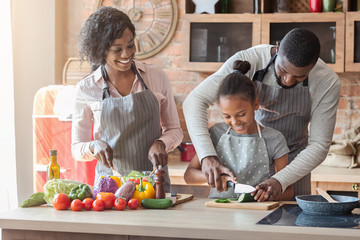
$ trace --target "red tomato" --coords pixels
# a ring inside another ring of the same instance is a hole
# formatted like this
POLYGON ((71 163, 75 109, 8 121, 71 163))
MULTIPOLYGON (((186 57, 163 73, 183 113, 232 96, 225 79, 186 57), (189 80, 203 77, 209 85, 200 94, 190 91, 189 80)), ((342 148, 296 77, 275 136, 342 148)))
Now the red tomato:
POLYGON ((81 211, 83 207, 83 204, 80 199, 74 199, 71 203, 71 205, 70 206, 72 211, 81 211))
POLYGON ((100 211, 104 210, 104 208, 105 204, 103 200, 98 199, 94 201, 92 205, 92 208, 96 211, 100 211))
POLYGON ((96 199, 98 199, 103 200, 105 205, 104 208, 107 209, 112 209, 113 205, 114 207, 114 203, 116 199, 116 198, 114 194, 115 193, 107 192, 100 192, 96 195, 96 199))
POLYGON ((128 204, 129 208, 134 210, 137 209, 138 205, 138 200, 134 198, 133 198, 129 200, 128 204))
POLYGON ((69 208, 70 206, 71 201, 69 197, 65 194, 63 193, 62 193, 55 195, 55 196, 53 200, 53 207, 58 210, 65 210, 69 208))
POLYGON ((140 184, 140 179, 139 178, 137 179, 129 179, 129 181, 131 181, 135 183, 136 184, 140 184))
POLYGON ((83 208, 86 210, 90 210, 92 209, 92 205, 94 201, 92 198, 85 198, 82 203, 83 203, 83 208))
POLYGON ((114 207, 118 210, 124 210, 126 206, 126 201, 122 198, 118 198, 115 200, 114 207))

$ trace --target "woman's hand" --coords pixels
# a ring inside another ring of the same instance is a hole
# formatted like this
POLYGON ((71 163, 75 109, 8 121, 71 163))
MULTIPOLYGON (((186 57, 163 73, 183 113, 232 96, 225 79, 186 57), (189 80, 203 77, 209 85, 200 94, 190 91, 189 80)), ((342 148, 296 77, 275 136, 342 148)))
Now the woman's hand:
POLYGON ((97 160, 102 162, 106 167, 111 168, 113 167, 113 151, 111 147, 105 142, 101 140, 95 140, 90 143, 90 149, 91 151, 94 155, 97 160))
POLYGON ((226 191, 227 189, 227 181, 229 180, 236 181, 236 177, 232 171, 221 164, 215 156, 209 156, 202 159, 202 171, 205 175, 208 183, 213 189, 215 186, 218 192, 226 191), (228 178, 223 178, 224 174, 228 176, 228 178))
POLYGON ((282 190, 282 187, 279 181, 272 177, 262 182, 256 186, 256 189, 257 191, 254 197, 254 199, 260 202, 260 201, 264 201, 269 200, 275 201, 279 200, 282 190))
POLYGON ((156 168, 158 168, 159 165, 164 166, 166 166, 168 163, 168 155, 166 151, 165 150, 165 143, 160 140, 156 140, 152 145, 149 150, 148 157, 149 159, 156 168))

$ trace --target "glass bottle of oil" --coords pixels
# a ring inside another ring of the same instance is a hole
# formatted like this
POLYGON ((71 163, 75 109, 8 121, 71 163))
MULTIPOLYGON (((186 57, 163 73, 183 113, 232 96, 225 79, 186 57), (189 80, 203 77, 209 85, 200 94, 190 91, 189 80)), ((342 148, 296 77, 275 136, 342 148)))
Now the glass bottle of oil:
POLYGON ((60 167, 58 163, 57 162, 57 150, 50 149, 50 162, 47 167, 47 180, 58 179, 60 179, 60 167))

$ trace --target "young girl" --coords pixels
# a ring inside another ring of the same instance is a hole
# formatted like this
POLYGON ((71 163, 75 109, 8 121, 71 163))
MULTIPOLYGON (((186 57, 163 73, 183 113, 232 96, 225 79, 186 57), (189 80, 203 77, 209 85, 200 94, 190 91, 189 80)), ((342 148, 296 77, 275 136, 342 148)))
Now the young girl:
MULTIPOLYGON (((236 181, 240 183, 255 186, 268 178, 283 168, 288 164, 288 154, 289 150, 284 137, 280 132, 271 128, 260 126, 256 121, 254 117, 254 111, 259 109, 259 102, 256 96, 255 88, 251 80, 245 74, 250 70, 250 62, 237 60, 233 66, 234 71, 225 77, 218 91, 218 101, 225 123, 218 123, 209 129, 211 138, 217 153, 220 163, 231 170, 236 175, 236 179, 232 179, 228 176, 222 176, 222 181, 224 185, 228 181, 236 181)), ((207 182, 207 179, 201 169, 200 161, 195 156, 190 163, 185 173, 184 178, 188 184, 201 183, 207 182)), ((218 193, 215 188, 211 188, 209 198, 231 198, 236 196, 232 188, 228 188, 225 192, 218 193)), ((292 185, 285 190, 280 198, 282 200, 291 200, 293 193, 292 185)), ((257 201, 264 201, 266 193, 260 190, 256 194, 257 201)))

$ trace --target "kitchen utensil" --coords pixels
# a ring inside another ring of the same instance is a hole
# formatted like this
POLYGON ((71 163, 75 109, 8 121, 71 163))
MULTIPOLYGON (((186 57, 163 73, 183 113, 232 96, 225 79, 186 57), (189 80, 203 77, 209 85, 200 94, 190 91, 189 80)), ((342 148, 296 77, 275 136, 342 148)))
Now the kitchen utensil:
POLYGON ((149 176, 152 176, 156 170, 155 166, 153 170, 153 171, 150 172, 149 176))
POLYGON ((170 198, 173 202, 173 206, 192 200, 194 197, 194 195, 192 194, 182 194, 166 193, 166 198, 170 198), (174 195, 176 196, 173 196, 174 195))
POLYGON ((122 178, 121 174, 112 167, 111 169, 112 169, 113 176, 119 177, 120 181, 122 178))
POLYGON ((214 199, 213 201, 209 201, 205 203, 206 208, 207 207, 224 208, 247 209, 258 210, 270 210, 279 206, 279 202, 249 202, 239 203, 236 201, 232 201, 229 203, 216 203, 214 199))
POLYGON ((253 186, 245 184, 235 183, 231 181, 228 181, 227 183, 227 187, 229 188, 233 188, 235 193, 250 193, 256 190, 253 186))
POLYGON ((308 214, 319 215, 327 215, 346 214, 350 213, 354 208, 359 207, 359 198, 349 196, 333 195, 330 196, 338 202, 336 203, 330 203, 324 198, 320 195, 301 195, 295 197, 297 202, 299 206, 304 212, 308 214))
POLYGON ((336 203, 339 201, 334 200, 326 191, 320 188, 316 188, 317 192, 329 202, 332 203, 336 203))

